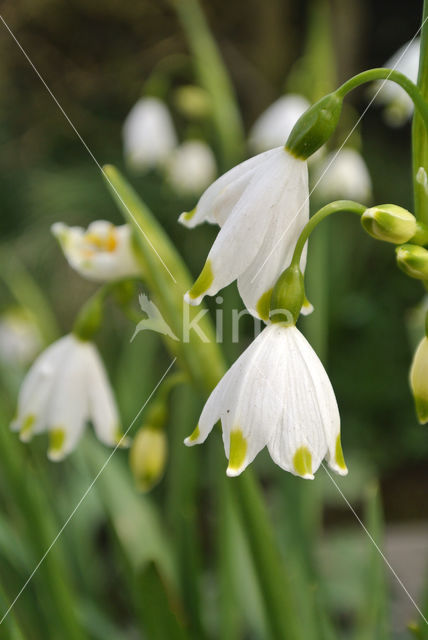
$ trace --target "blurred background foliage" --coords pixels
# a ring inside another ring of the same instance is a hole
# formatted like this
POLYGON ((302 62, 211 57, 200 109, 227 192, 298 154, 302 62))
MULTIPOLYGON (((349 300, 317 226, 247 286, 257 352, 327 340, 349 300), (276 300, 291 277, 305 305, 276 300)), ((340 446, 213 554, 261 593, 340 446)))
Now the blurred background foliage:
MULTIPOLYGON (((9 617, 11 638, 57 638, 48 605, 51 574, 63 577, 65 602, 74 597, 85 632, 90 638, 177 637, 163 614, 169 608, 189 622, 193 637, 244 637, 269 638, 243 534, 232 510, 225 522, 218 519, 219 477, 225 466, 214 437, 202 448, 189 452, 181 446, 182 438, 191 431, 203 399, 180 388, 173 393, 169 431, 171 459, 164 481, 147 498, 134 491, 125 453, 118 452, 53 551, 16 606, 17 629, 9 617), (222 583, 212 583, 215 564, 226 562, 213 533, 231 537, 237 596, 232 607, 222 601, 222 583), (159 588, 158 565, 174 587, 167 607, 156 595, 159 588), (134 583, 125 577, 138 566, 134 583), (191 581, 203 566, 198 582, 191 581)), ((428 437, 416 420, 408 387, 408 370, 414 344, 423 329, 414 310, 424 295, 419 283, 408 280, 396 269, 393 250, 362 235, 354 219, 331 219, 326 225, 324 301, 328 332, 321 350, 339 402, 350 477, 340 482, 346 495, 379 531, 374 477, 379 479, 387 526, 427 523, 428 437)), ((38 316, 43 344, 71 328, 75 313, 94 288, 70 270, 49 231, 54 221, 84 225, 98 218, 121 222, 96 166, 6 30, 0 24, 0 149, 1 311, 20 303, 38 316)), ((191 136, 204 138, 214 149, 220 167, 227 168, 218 143, 218 133, 209 118, 190 120, 180 107, 179 88, 198 82, 187 43, 172 1, 3 0, 0 11, 99 162, 112 162, 127 172, 122 153, 121 130, 125 118, 149 81, 170 107, 181 141, 191 136)), ((60 466, 45 462, 45 441, 25 447, 7 432, 24 367, 2 362, 2 387, 0 555, 2 604, 11 600, 108 455, 88 434, 79 450, 60 466), (32 543, 27 540, 35 519, 44 522, 32 543), (13 478, 24 487, 18 498, 9 484, 13 478)), ((370 632, 370 616, 360 628, 360 610, 368 611, 365 565, 376 567, 370 546, 334 487, 322 471, 310 489, 276 469, 263 453, 256 464, 291 572, 297 581, 301 557, 297 552, 299 528, 290 527, 289 519, 302 517, 300 534, 322 523, 326 532, 319 552, 327 583, 325 599, 342 638, 357 629, 357 638, 404 638, 406 621, 416 613, 402 602, 389 632, 370 632)), ((298 85, 315 3, 308 0, 249 0, 244 3, 213 0, 201 3, 234 85, 246 133, 259 114, 287 89, 306 91, 298 85)), ((379 66, 417 31, 422 3, 376 1, 331 0, 329 8, 336 68, 326 83, 342 81, 364 68, 379 66)), ((124 425, 128 425, 170 362, 156 335, 143 335, 128 345, 134 329, 112 306, 98 342, 116 389, 124 425)), ((394 131, 386 126, 374 105, 360 122, 358 140, 374 184, 373 203, 393 202, 412 209, 410 124, 394 131)), ((197 199, 177 194, 155 170, 143 175, 128 174, 130 179, 182 253, 193 274, 197 275, 217 230, 205 226, 189 232, 176 224, 179 212, 192 209, 197 199)), ((348 133, 347 123, 365 108, 369 94, 360 89, 347 100, 351 106, 338 135, 338 145, 348 133)), ((239 345, 226 344, 227 359, 232 362, 252 337, 252 322, 247 321, 239 345)), ((233 286, 222 293, 226 309, 242 305, 233 286)), ((319 268, 309 260, 309 299, 320 294, 311 288, 311 271, 319 268)), ((317 312, 304 325, 316 335, 317 312)), ((421 589, 423 559, 413 588, 421 589)), ((308 630, 306 638, 332 637, 308 630)), ((302 587, 300 607, 305 611, 305 591, 302 587)))

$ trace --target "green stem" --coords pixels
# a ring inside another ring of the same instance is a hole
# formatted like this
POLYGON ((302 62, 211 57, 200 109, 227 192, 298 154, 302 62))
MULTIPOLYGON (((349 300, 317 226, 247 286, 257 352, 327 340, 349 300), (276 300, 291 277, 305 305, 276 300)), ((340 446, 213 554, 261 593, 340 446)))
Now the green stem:
POLYGON ((197 0, 171 0, 187 37, 190 48, 194 58, 197 73, 201 84, 210 96, 212 109, 212 118, 217 131, 217 137, 221 159, 221 167, 223 171, 231 167, 242 159, 244 147, 244 136, 242 123, 234 91, 223 60, 208 26, 203 12, 197 0))
POLYGON ((367 208, 363 205, 354 201, 340 200, 328 204, 316 212, 310 219, 303 229, 296 244, 291 263, 291 265, 299 265, 302 252, 305 245, 310 235, 317 225, 330 215, 337 212, 350 212, 361 216, 367 208))
MULTIPOLYGON (((416 176, 421 167, 428 172, 428 135, 423 122, 419 114, 415 112, 413 123, 412 135, 413 173, 414 197, 414 212, 417 219, 428 224, 428 194, 425 185, 418 181, 416 176)), ((424 5, 422 23, 419 66, 418 83, 418 88, 421 95, 424 99, 428 100, 428 0, 424 0, 424 5)))
POLYGON ((346 94, 363 84, 375 80, 389 80, 394 82, 403 88, 410 97, 423 120, 428 130, 428 105, 418 87, 405 75, 395 70, 384 68, 376 68, 362 72, 351 78, 338 88, 335 94, 344 99, 346 94))

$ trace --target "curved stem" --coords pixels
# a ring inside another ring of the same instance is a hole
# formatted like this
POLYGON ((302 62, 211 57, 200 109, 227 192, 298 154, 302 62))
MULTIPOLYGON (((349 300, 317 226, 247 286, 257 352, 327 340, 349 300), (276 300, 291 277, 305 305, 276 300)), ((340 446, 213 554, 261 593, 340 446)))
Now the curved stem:
POLYGON ((381 68, 376 68, 362 72, 351 78, 338 88, 335 93, 342 98, 351 91, 364 83, 376 80, 389 80, 394 82, 401 86, 410 97, 423 120, 428 130, 428 105, 418 87, 405 75, 393 69, 381 68))
POLYGON ((296 244, 291 263, 291 265, 299 265, 302 252, 305 245, 310 235, 317 225, 330 215, 337 212, 350 212, 361 216, 367 208, 363 205, 354 201, 344 200, 340 200, 328 204, 316 212, 310 219, 303 229, 296 244))

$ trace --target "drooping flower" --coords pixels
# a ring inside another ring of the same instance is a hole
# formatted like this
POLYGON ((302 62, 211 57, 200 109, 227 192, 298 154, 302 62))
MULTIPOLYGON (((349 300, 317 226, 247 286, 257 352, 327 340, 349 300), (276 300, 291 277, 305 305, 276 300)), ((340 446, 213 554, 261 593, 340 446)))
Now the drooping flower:
POLYGON ((323 202, 327 203, 337 199, 346 199, 366 202, 370 200, 372 195, 372 185, 370 175, 364 160, 359 152, 351 148, 344 148, 337 151, 333 151, 323 158, 317 161, 313 168, 314 197, 323 202))
POLYGON ((254 152, 259 153, 281 145, 288 137, 292 129, 300 116, 309 108, 310 104, 303 96, 296 94, 289 94, 279 98, 264 111, 255 122, 252 127, 249 134, 249 145, 254 152))
MULTIPOLYGON (((236 166, 213 183, 204 193, 193 211, 183 213, 178 220, 190 228, 205 221, 219 225, 221 229, 211 249, 201 274, 185 298, 188 303, 198 305, 205 295, 213 295, 237 278, 239 292, 247 308, 254 316, 267 320, 271 291, 280 274, 289 263, 298 237, 309 217, 308 177, 306 161, 296 158, 282 146, 258 155, 236 166)), ((306 250, 302 254, 301 269, 306 265, 306 250)))
POLYGON ((171 154, 165 166, 166 177, 170 184, 177 192, 185 194, 200 194, 214 179, 216 175, 216 162, 213 152, 207 144, 201 141, 195 140, 189 140, 176 148, 171 154))
POLYGON ((123 131, 124 153, 130 165, 134 168, 144 170, 163 165, 178 143, 173 122, 167 107, 160 99, 152 97, 147 97, 139 100, 130 111, 123 125, 123 131))
POLYGON ((86 230, 78 226, 70 227, 62 223, 55 223, 52 227, 52 231, 58 240, 70 266, 87 279, 98 282, 112 281, 127 277, 132 277, 141 273, 141 268, 135 256, 131 242, 131 228, 127 225, 116 226, 107 221, 99 220, 91 223, 86 230))
MULTIPOLYGON (((120 443, 121 435, 117 406, 103 365, 97 350, 91 342, 81 340, 72 333, 58 340, 47 348, 36 360, 25 377, 19 394, 17 415, 10 428, 19 432, 21 441, 29 441, 35 435, 48 430, 50 437, 50 444, 47 457, 55 461, 61 460, 75 448, 82 434, 87 421, 91 420, 99 440, 110 447, 120 443)), ((123 438, 121 445, 126 444, 123 438)))
MULTIPOLYGON (((375 96, 378 103, 385 105, 385 109, 384 113, 386 121, 392 126, 397 127, 403 125, 409 120, 413 113, 413 102, 407 93, 398 85, 391 81, 380 81, 375 84, 376 91, 380 88, 379 93, 375 96)), ((385 67, 397 70, 405 75, 416 84, 418 72, 420 49, 420 38, 415 38, 414 40, 405 44, 385 63, 385 67)))
POLYGON ((204 442, 216 422, 221 419, 225 452, 229 462, 227 473, 230 477, 239 475, 266 445, 275 464, 296 475, 310 480, 325 457, 331 469, 344 476, 347 472, 340 441, 340 417, 333 389, 321 362, 307 341, 295 326, 274 323, 267 326, 233 365, 214 389, 204 407, 197 428, 185 441, 188 446, 204 442))
POLYGON ((418 346, 414 356, 410 372, 410 383, 414 399, 416 412, 420 423, 424 424, 428 422, 428 338, 424 336, 418 346))

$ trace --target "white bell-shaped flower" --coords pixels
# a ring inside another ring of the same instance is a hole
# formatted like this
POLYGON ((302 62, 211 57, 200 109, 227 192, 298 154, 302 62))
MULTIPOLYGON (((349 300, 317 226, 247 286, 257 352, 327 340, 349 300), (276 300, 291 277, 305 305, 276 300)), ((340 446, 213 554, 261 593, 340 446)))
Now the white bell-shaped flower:
POLYGON ((250 147, 254 152, 259 153, 281 145, 287 139, 299 117, 311 106, 308 100, 302 96, 297 94, 289 94, 279 98, 264 111, 255 122, 252 127, 249 134, 249 143, 250 147))
POLYGON ((213 152, 207 144, 201 141, 195 140, 189 140, 178 147, 173 151, 166 163, 166 177, 171 186, 179 193, 186 194, 200 194, 215 178, 217 170, 215 158, 213 152))
POLYGON ((428 422, 428 338, 424 336, 420 342, 414 355, 410 372, 410 383, 414 399, 417 416, 420 423, 424 424, 428 422))
POLYGON ((141 267, 138 263, 131 243, 131 228, 127 225, 116 226, 107 221, 99 220, 90 224, 86 230, 81 227, 70 227, 62 223, 55 223, 52 227, 52 231, 58 240, 66 258, 72 268, 85 278, 98 282, 114 281, 122 278, 136 276, 141 274, 141 267))
MULTIPOLYGON (((408 94, 397 83, 390 81, 380 81, 375 84, 376 92, 380 87, 380 91, 376 96, 377 103, 385 105, 385 120, 392 126, 397 127, 406 123, 412 116, 414 107, 413 102, 408 94)), ((415 83, 417 82, 419 64, 420 46, 420 39, 416 38, 410 43, 406 43, 386 62, 384 66, 398 71, 402 73, 415 83)))
POLYGON ((313 192, 315 199, 327 203, 339 199, 355 200, 366 204, 372 197, 372 183, 366 163, 359 152, 351 148, 344 148, 337 151, 332 152, 325 157, 317 161, 313 168, 313 180, 314 188, 313 192))
MULTIPOLYGON (((35 435, 48 430, 50 437, 50 444, 47 457, 55 461, 61 460, 75 448, 82 434, 87 420, 92 421, 96 434, 100 441, 109 446, 114 446, 121 441, 120 423, 116 403, 104 367, 97 350, 91 342, 81 340, 72 334, 63 337, 48 347, 36 360, 25 377, 19 394, 17 415, 11 426, 12 430, 19 431, 21 441, 29 441, 35 435)), ((123 438, 121 445, 126 444, 123 438)))
POLYGON ((268 325, 233 365, 214 389, 204 407, 196 430, 184 441, 188 446, 204 442, 217 421, 221 420, 225 452, 229 462, 226 475, 233 476, 239 475, 266 445, 275 464, 295 475, 311 479, 324 458, 335 472, 345 476, 347 472, 340 441, 340 417, 333 389, 322 364, 310 345, 296 327, 276 323, 268 325))
MULTIPOLYGON (((280 274, 290 263, 295 244, 299 235, 309 218, 308 178, 306 161, 296 158, 282 146, 258 155, 236 166, 213 183, 203 194, 194 210, 182 214, 178 220, 189 228, 205 221, 218 224, 221 229, 210 251, 202 272, 190 291, 186 293, 185 300, 192 305, 198 305, 205 295, 213 295, 237 278, 240 294, 247 308, 254 316, 267 320, 271 291, 280 274)), ((306 262, 306 247, 300 265, 303 272, 306 262)))
POLYGON ((130 165, 134 168, 144 170, 163 165, 177 144, 177 138, 173 122, 167 106, 158 98, 148 97, 139 100, 130 111, 123 125, 123 132, 124 154, 130 165))

